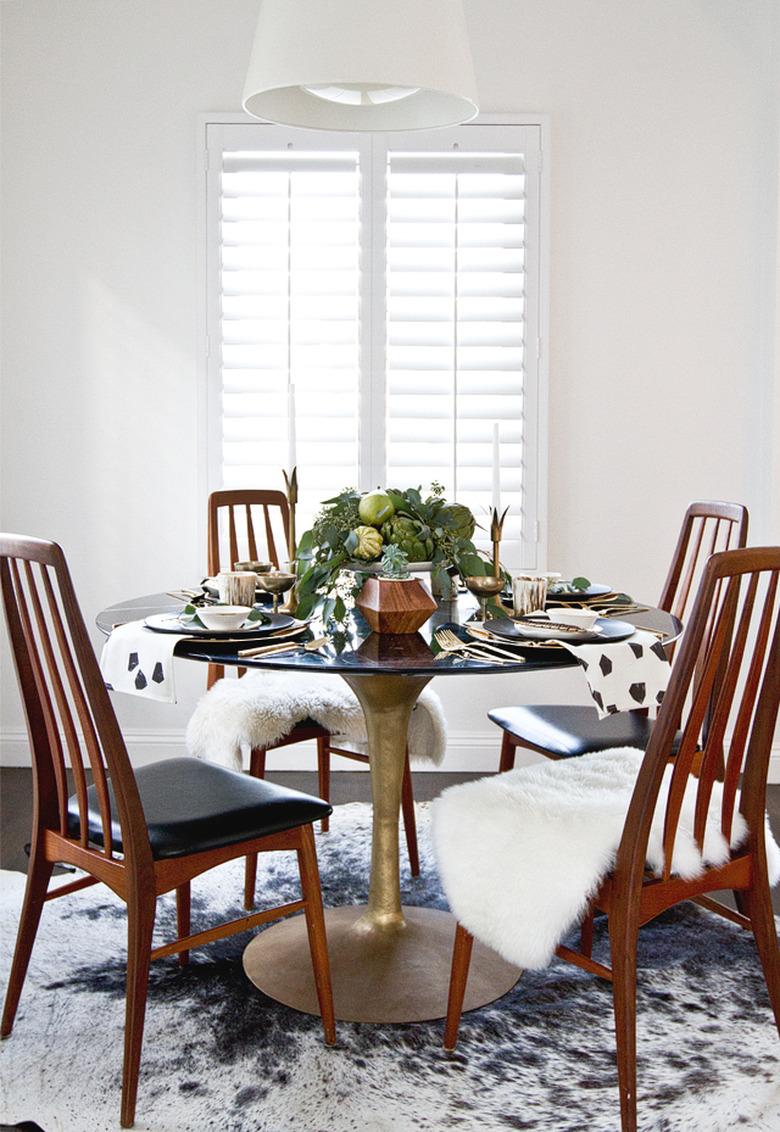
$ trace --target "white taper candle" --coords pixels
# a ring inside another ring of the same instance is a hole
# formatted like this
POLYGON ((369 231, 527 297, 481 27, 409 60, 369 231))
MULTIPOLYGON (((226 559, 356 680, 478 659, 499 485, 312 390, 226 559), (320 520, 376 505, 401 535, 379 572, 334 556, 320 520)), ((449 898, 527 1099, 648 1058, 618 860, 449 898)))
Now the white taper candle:
POLYGON ((501 488, 500 479, 500 446, 499 423, 494 421, 493 428, 493 462, 492 505, 495 510, 500 513, 501 506, 500 501, 501 488))
POLYGON ((288 386, 288 471, 290 474, 297 464, 296 443, 295 389, 294 384, 290 383, 288 386))

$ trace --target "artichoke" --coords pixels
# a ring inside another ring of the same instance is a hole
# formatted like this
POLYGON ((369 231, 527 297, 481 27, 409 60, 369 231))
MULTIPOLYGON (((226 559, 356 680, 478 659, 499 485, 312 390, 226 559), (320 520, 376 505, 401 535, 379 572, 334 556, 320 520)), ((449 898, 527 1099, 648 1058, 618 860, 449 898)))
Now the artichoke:
POLYGON ((428 560, 433 556, 434 544, 430 536, 430 529, 420 521, 407 516, 396 514, 393 518, 384 523, 381 529, 382 536, 386 544, 398 546, 405 552, 410 562, 419 562, 428 560))
POLYGON ((370 560, 379 557, 383 543, 383 537, 376 528, 365 525, 360 525, 352 533, 357 537, 357 544, 353 552, 355 557, 364 560, 370 560))
POLYGON ((472 538, 475 528, 475 521, 472 512, 465 505, 454 503, 443 506, 439 512, 436 521, 438 525, 450 532, 457 538, 467 540, 472 538))

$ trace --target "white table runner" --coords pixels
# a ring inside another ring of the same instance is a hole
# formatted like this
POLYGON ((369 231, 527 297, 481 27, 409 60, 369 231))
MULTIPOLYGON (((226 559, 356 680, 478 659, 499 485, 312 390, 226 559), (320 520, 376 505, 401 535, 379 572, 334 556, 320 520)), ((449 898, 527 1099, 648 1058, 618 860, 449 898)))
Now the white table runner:
POLYGON ((560 642, 582 666, 591 696, 598 710, 599 718, 625 711, 647 708, 651 717, 655 717, 666 689, 671 671, 668 657, 660 640, 652 633, 638 629, 631 637, 623 641, 580 644, 560 642))
POLYGON ((168 703, 176 703, 176 694, 174 672, 174 650, 179 642, 188 638, 187 633, 179 634, 160 633, 146 628, 142 620, 129 622, 114 629, 105 642, 100 659, 100 667, 104 680, 110 689, 168 703))

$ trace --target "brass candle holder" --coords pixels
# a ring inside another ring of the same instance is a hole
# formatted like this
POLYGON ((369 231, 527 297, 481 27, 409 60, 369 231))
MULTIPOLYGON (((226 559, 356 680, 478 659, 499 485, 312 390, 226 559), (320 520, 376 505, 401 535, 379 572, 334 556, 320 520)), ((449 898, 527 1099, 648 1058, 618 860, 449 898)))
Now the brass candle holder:
POLYGON ((488 603, 490 599, 498 597, 503 588, 504 580, 500 562, 500 545, 504 522, 509 508, 505 509, 501 516, 494 507, 491 514, 490 532, 492 545, 492 575, 466 577, 464 581, 467 588, 472 594, 478 598, 480 605, 480 616, 484 622, 489 616, 488 603))
POLYGON ((504 522, 509 509, 508 506, 500 517, 496 508, 493 507, 491 521, 490 532, 493 550, 493 578, 502 578, 502 572, 500 562, 500 544, 502 536, 504 522))
MULTIPOLYGON (((283 473, 288 503, 288 526, 287 537, 290 560, 289 564, 291 572, 297 576, 297 548, 296 525, 296 508, 298 500, 298 489, 297 466, 294 466, 288 474, 284 469, 283 473)), ((290 592, 286 605, 286 609, 290 614, 294 615, 297 609, 297 586, 294 585, 290 592)))

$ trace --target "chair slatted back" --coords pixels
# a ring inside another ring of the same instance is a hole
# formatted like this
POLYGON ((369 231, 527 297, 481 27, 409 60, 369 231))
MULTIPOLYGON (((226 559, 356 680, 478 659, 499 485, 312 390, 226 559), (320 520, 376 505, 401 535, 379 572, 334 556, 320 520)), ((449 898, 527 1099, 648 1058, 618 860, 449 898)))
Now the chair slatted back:
POLYGON ((692 597, 696 592, 704 564, 714 553, 744 547, 747 542, 749 515, 746 507, 736 503, 712 501, 695 501, 687 508, 667 578, 660 598, 659 607, 685 622, 692 597))
MULTIPOLYGON (((747 542, 749 515, 745 505, 730 502, 710 501, 695 501, 687 508, 670 568, 658 606, 671 613, 686 624, 692 600, 698 589, 705 563, 714 553, 744 547, 747 542)), ((702 673, 702 658, 713 632, 718 601, 713 606, 702 642, 702 650, 697 667, 697 675, 692 688, 694 692, 702 673)), ((677 647, 676 643, 666 647, 669 660, 673 659, 677 647)), ((705 713, 705 733, 709 725, 710 706, 705 713)))
POLYGON ((289 560, 289 505, 285 495, 282 491, 239 489, 213 492, 208 498, 208 571, 213 576, 221 570, 232 570, 236 561, 253 560, 268 560, 277 568, 289 560))
POLYGON ((715 783, 725 762, 719 824, 724 837, 731 838, 739 779, 743 777, 740 808, 750 831, 750 845, 763 851, 766 785, 773 734, 780 704, 780 602, 778 598, 780 547, 740 549, 717 553, 707 561, 692 612, 637 782, 619 852, 617 868, 637 882, 641 879, 649 832, 678 724, 682 721, 682 738, 672 767, 663 828, 664 880, 670 877, 675 842, 686 790, 695 792, 694 838, 701 851, 715 783))
POLYGON ((84 624, 61 547, 54 543, 13 535, 0 535, 0 580, 3 602, 30 737, 37 805, 42 827, 68 838, 68 765, 72 769, 79 812, 79 842, 83 848, 113 860, 111 829, 113 818, 121 824, 124 855, 152 860, 145 820, 127 751, 84 624), (103 834, 103 847, 88 845, 88 772, 96 789, 103 834), (109 779, 113 787, 117 812, 112 814, 109 779))

